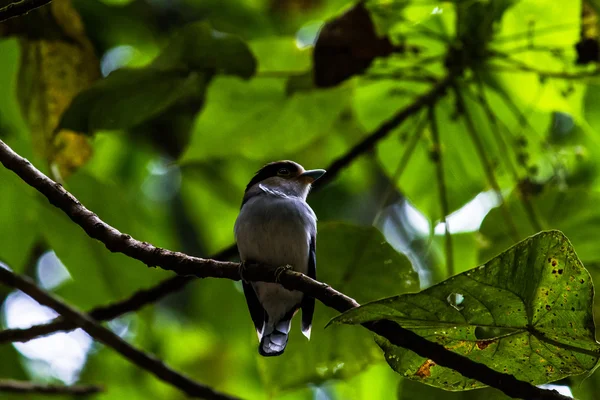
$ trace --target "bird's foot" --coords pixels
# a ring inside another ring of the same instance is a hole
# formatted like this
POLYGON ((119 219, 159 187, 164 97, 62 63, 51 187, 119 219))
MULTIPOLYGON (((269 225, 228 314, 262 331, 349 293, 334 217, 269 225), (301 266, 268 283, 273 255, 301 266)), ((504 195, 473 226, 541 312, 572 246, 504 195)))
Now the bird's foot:
POLYGON ((247 268, 247 264, 246 261, 242 261, 239 266, 238 269, 239 274, 241 279, 243 283, 248 283, 248 282, 244 277, 244 272, 245 272, 247 268))
POLYGON ((276 283, 280 283, 280 278, 281 274, 288 270, 292 270, 292 266, 288 264, 288 265, 278 267, 275 271, 275 281, 276 283))

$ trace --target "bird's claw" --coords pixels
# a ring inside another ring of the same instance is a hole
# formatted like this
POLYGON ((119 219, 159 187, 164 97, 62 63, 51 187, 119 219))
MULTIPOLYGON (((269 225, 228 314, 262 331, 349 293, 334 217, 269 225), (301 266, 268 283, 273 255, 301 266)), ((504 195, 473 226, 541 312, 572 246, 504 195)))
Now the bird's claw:
POLYGON ((247 268, 247 263, 244 261, 242 261, 239 266, 238 269, 239 275, 243 283, 248 283, 248 282, 244 277, 244 275, 243 275, 247 268))
POLYGON ((290 265, 284 265, 286 266, 281 266, 276 269, 275 272, 275 282, 278 283, 279 283, 281 274, 288 270, 292 270, 292 266, 290 265))

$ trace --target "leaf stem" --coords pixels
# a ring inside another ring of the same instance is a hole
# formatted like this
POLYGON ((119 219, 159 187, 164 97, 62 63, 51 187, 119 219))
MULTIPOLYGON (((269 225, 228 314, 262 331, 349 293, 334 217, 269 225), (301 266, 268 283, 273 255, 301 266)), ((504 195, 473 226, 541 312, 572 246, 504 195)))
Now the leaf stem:
POLYGON ((435 113, 435 106, 433 105, 428 108, 428 114, 429 124, 433 139, 433 144, 432 157, 435 164, 438 188, 438 192, 440 200, 441 222, 444 223, 445 245, 445 250, 447 273, 449 277, 455 274, 453 250, 452 238, 447 218, 450 213, 447 190, 444 174, 443 163, 443 150, 441 146, 437 121, 435 113))
POLYGON ((6 6, 0 9, 0 22, 5 21, 11 18, 22 16, 37 8, 41 7, 50 3, 53 0, 23 0, 10 3, 6 6))
POLYGON ((509 231, 513 241, 516 242, 519 240, 519 235, 516 226, 504 200, 499 184, 498 184, 491 164, 487 156, 483 143, 478 135, 472 119, 458 85, 453 86, 456 96, 458 106, 464 118, 468 133, 472 141, 475 146, 483 168, 487 178, 488 182, 494 191, 498 200, 503 214, 508 225, 509 231))
MULTIPOLYGON (((493 112, 486 98, 482 81, 478 75, 477 79, 478 83, 478 96, 479 102, 485 113, 489 122, 493 135, 499 147, 502 154, 505 154, 507 159, 506 164, 513 178, 514 183, 518 187, 520 180, 518 173, 511 157, 510 156, 510 149, 503 136, 499 125, 500 121, 493 112)), ((522 204, 533 230, 536 232, 543 230, 542 225, 537 216, 529 198, 529 197, 520 192, 518 197, 522 204)))

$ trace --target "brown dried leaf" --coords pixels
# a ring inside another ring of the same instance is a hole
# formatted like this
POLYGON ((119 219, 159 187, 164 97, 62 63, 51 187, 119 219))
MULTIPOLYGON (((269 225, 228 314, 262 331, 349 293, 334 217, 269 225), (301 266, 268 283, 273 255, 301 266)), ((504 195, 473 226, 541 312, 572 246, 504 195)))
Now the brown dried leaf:
POLYGON ((61 115, 76 95, 100 77, 98 61, 91 43, 85 34, 83 23, 69 0, 54 0, 50 6, 41 8, 23 17, 10 20, 0 25, 0 35, 19 37, 21 56, 17 94, 22 112, 31 130, 35 151, 47 160, 53 171, 63 177, 67 177, 90 158, 92 150, 85 136, 77 132, 64 130, 56 131, 61 115))
POLYGON ((314 69, 314 82, 317 87, 332 87, 355 75, 362 73, 368 68, 376 57, 386 57, 395 51, 403 52, 403 46, 395 47, 386 36, 380 38, 377 34, 371 16, 362 1, 338 17, 326 23, 320 31, 313 53, 314 69))

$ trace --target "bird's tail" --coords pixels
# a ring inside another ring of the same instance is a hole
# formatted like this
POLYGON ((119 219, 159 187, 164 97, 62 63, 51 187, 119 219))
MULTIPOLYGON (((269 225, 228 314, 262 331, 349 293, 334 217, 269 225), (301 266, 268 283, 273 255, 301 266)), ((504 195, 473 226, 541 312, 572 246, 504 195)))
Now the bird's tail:
POLYGON ((277 356, 282 354, 286 347, 288 340, 288 336, 291 325, 291 317, 287 318, 284 318, 276 324, 266 323, 264 327, 263 335, 258 348, 260 355, 268 357, 269 356, 277 356))

